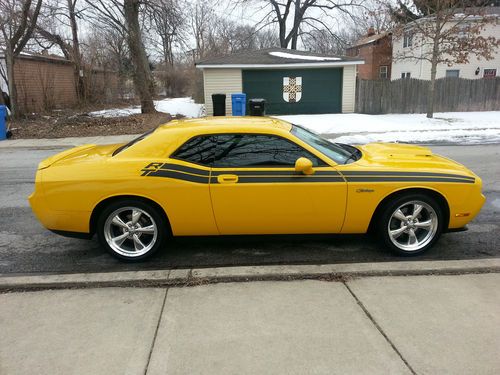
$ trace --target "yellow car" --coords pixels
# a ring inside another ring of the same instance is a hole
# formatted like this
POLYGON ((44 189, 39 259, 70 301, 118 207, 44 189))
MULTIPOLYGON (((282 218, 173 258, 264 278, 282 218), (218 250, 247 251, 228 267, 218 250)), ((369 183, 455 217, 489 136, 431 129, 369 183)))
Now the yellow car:
POLYGON ((100 146, 86 145, 70 149, 41 162, 36 173, 35 191, 29 198, 33 211, 44 226, 57 233, 89 238, 96 233, 103 247, 119 259, 138 260, 151 255, 165 244, 169 236, 265 234, 355 233, 376 232, 389 248, 400 254, 409 255, 422 253, 434 244, 442 232, 461 229, 478 214, 485 200, 481 192, 482 180, 461 164, 432 153, 428 148, 411 145, 374 143, 358 147, 330 142, 303 128, 280 120, 264 117, 213 117, 200 119, 173 121, 126 144, 100 146))

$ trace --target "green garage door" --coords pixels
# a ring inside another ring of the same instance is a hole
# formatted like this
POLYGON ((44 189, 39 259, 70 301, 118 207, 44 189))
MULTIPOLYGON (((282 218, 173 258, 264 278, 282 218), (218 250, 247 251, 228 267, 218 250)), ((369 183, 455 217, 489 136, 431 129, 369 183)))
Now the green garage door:
POLYGON ((343 68, 329 68, 327 69, 305 69, 261 70, 243 70, 243 92, 247 94, 247 99, 256 98, 266 98, 266 114, 302 114, 335 113, 341 113, 343 68))

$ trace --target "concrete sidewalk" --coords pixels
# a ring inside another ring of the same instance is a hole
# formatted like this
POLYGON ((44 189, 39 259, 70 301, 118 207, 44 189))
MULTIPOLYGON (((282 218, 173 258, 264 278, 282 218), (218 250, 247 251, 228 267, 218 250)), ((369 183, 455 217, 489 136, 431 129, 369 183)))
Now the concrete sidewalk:
POLYGON ((100 136, 94 137, 74 137, 62 138, 40 139, 13 139, 0 141, 0 149, 13 148, 54 148, 71 147, 86 144, 104 144, 125 143, 139 136, 139 134, 135 134, 133 135, 100 136))
POLYGON ((500 273, 475 275, 374 277, 360 278, 345 282, 312 281, 225 283, 179 288, 107 288, 47 291, 0 294, 0 371, 1 375, 42 373, 63 374, 346 374, 494 374, 500 373, 500 273))

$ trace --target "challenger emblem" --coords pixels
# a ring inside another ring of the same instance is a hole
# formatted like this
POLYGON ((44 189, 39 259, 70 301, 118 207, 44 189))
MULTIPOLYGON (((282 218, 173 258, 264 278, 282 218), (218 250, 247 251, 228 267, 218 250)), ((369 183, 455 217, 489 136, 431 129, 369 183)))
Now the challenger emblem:
POLYGON ((359 193, 370 193, 375 191, 373 189, 359 188, 361 189, 357 189, 356 192, 359 193))
POLYGON ((292 103, 300 101, 302 93, 302 77, 283 77, 283 99, 287 102, 292 103))

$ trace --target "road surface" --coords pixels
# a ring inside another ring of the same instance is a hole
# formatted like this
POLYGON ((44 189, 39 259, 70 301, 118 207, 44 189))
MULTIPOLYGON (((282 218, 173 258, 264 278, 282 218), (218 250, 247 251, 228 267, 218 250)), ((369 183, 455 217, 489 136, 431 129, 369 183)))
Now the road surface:
POLYGON ((483 145, 479 146, 432 146, 433 151, 452 158, 466 165, 483 178, 487 202, 482 211, 469 227, 467 232, 445 234, 436 246, 422 256, 408 259, 394 256, 368 236, 259 236, 175 239, 168 248, 159 252, 151 259, 139 264, 121 263, 100 249, 95 239, 89 241, 60 237, 44 229, 33 215, 26 199, 33 189, 33 180, 37 163, 45 157, 60 151, 60 149, 6 148, 0 151, 0 274, 82 272, 105 272, 109 271, 250 265, 289 264, 318 264, 360 262, 466 259, 496 257, 500 256, 500 184, 500 145, 483 145))

